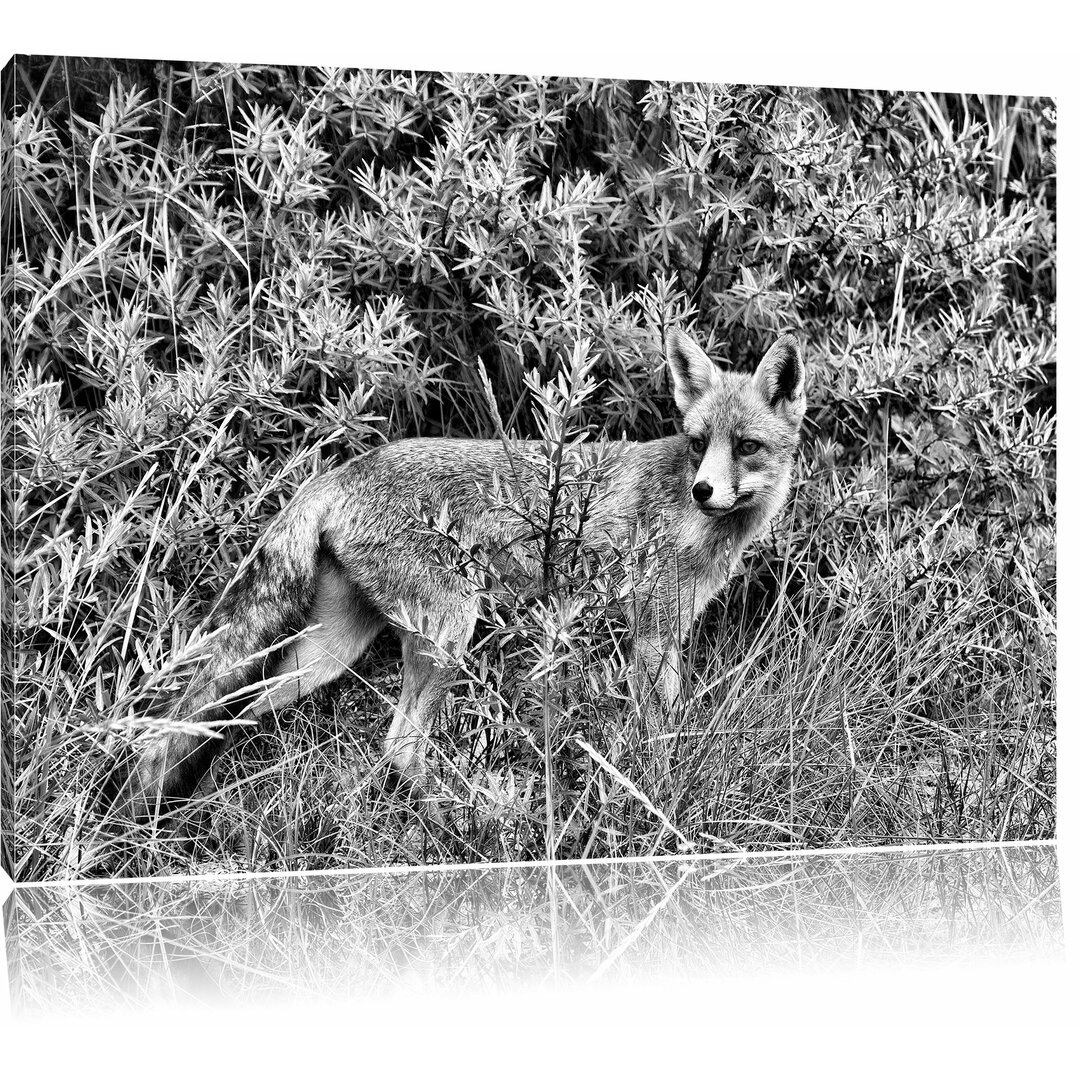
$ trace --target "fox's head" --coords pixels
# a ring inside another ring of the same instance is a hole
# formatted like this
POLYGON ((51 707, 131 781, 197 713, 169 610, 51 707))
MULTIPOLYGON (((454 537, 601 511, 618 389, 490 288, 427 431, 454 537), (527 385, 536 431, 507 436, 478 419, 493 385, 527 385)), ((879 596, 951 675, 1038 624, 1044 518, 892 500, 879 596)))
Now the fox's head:
POLYGON ((691 490, 694 502, 704 514, 721 517, 752 512, 758 520, 770 518, 784 503, 805 406, 804 366, 797 341, 790 335, 781 335, 761 360, 753 376, 721 370, 687 334, 673 327, 666 335, 666 355, 673 382, 675 399, 683 420, 689 460, 695 470, 691 490))

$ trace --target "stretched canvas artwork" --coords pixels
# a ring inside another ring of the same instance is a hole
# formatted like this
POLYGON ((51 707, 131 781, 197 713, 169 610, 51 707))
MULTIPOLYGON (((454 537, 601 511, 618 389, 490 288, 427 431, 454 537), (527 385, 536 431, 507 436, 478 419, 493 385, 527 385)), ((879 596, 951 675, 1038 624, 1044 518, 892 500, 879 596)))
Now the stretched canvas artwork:
POLYGON ((16 881, 598 859, 1052 838, 1055 834, 1056 108, 1050 98, 219 63, 20 56, 4 72, 2 304, 6 569, 2 868, 16 881))

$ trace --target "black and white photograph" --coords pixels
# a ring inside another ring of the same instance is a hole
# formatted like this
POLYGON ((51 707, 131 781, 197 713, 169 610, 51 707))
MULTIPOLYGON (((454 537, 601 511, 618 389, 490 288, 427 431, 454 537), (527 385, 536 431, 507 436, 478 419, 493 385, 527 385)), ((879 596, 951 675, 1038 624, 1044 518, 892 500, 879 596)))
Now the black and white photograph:
POLYGON ((1062 939, 1057 863, 1057 97, 1020 84, 1016 93, 919 80, 887 89, 737 80, 594 74, 518 74, 444 67, 270 61, 216 48, 211 34, 197 59, 20 52, 3 69, 2 336, 4 578, 2 869, 18 887, 4 908, 11 996, 22 1008, 129 1006, 162 988, 191 1001, 337 989, 365 995, 414 980, 495 991, 510 977, 587 982, 631 973, 827 965, 865 957, 1058 956, 1062 939))

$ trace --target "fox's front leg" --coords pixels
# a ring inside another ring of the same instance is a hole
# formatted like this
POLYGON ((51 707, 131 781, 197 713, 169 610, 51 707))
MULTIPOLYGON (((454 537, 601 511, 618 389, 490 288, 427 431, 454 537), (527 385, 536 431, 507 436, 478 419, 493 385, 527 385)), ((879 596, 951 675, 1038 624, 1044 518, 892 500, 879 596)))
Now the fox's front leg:
POLYGON ((667 716, 678 702, 680 685, 678 643, 672 639, 648 636, 635 638, 632 652, 633 682, 638 699, 646 704, 647 712, 650 718, 656 717, 661 708, 667 716))

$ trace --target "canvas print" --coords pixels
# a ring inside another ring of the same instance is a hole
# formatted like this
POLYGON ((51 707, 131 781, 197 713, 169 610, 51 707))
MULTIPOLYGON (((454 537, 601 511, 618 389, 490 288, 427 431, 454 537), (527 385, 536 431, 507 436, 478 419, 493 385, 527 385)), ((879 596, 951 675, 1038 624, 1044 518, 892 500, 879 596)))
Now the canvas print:
POLYGON ((1055 834, 1056 107, 1051 99, 986 95, 38 56, 17 58, 4 72, 3 333, 5 576, 3 867, 17 880, 592 858, 1049 838, 1055 834))

